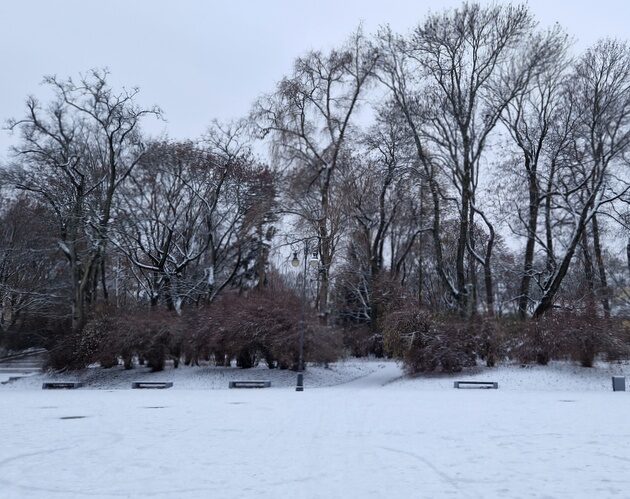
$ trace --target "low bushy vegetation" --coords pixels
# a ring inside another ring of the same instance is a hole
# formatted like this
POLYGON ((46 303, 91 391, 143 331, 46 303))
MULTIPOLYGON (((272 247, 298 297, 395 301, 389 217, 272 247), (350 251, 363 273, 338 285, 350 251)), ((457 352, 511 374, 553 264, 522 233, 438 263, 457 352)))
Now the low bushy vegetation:
POLYGON ((468 320, 434 315, 418 308, 407 308, 390 312, 382 323, 386 352, 393 357, 402 360, 408 372, 415 373, 435 371, 456 372, 483 360, 489 368, 502 361, 545 364, 552 360, 570 360, 578 362, 584 367, 592 367, 597 358, 611 361, 630 358, 630 333, 624 320, 599 317, 593 314, 569 312, 558 312, 552 313, 537 321, 525 321, 479 317, 468 320))
POLYGON ((555 312, 546 316, 540 320, 521 324, 517 331, 519 342, 515 345, 513 355, 524 363, 535 362, 546 365, 550 360, 572 360, 578 362, 584 367, 592 367, 598 355, 607 360, 618 360, 630 357, 630 342, 629 331, 624 321, 618 318, 612 319, 601 318, 594 314, 586 313, 555 312))
MULTIPOLYGON (((238 367, 249 368, 263 363, 270 368, 296 369, 299 364, 300 298, 289 289, 278 287, 271 289, 255 290, 245 294, 227 294, 211 305, 190 311, 184 316, 161 310, 132 310, 103 312, 91 320, 80 333, 64 338, 51 353, 51 367, 58 369, 79 369, 96 362, 107 368, 123 363, 126 368, 133 368, 135 358, 155 371, 163 370, 166 360, 172 360, 176 368, 182 360, 188 365, 198 365, 201 360, 210 361, 219 366, 229 366, 234 361, 238 367)), ((341 335, 331 328, 320 325, 316 317, 306 315, 304 351, 306 361, 326 364, 337 360, 342 352, 341 335)))
MULTIPOLYGON (((592 367, 597 359, 612 361, 630 358, 630 323, 618 318, 603 318, 593 314, 562 311, 552 313, 536 321, 476 316, 468 320, 455 316, 433 314, 414 306, 389 311, 383 317, 378 331, 360 325, 342 330, 321 325, 316 316, 306 313, 304 350, 306 361, 325 364, 336 361, 344 355, 363 357, 369 355, 387 356, 400 360, 410 374, 436 371, 453 373, 482 362, 490 368, 502 362, 536 363, 544 365, 553 360, 574 361, 585 367, 592 367)), ((177 367, 182 362, 188 365, 199 365, 202 360, 218 366, 234 366, 249 368, 263 364, 270 368, 297 369, 299 361, 301 307, 300 298, 289 288, 276 286, 270 289, 251 291, 245 294, 227 294, 211 305, 191 310, 184 316, 162 310, 130 310, 104 311, 90 320, 81 332, 61 338, 51 350, 50 367, 57 369, 80 369, 96 363, 105 368, 121 365, 130 370, 137 362, 159 372, 168 359, 177 367)))
POLYGON ((458 372, 464 367, 474 365, 476 360, 475 351, 467 328, 456 322, 443 322, 420 309, 406 309, 393 312, 389 314, 384 322, 384 329, 385 347, 390 354, 403 361, 407 370, 411 373, 440 370, 447 372, 458 372))

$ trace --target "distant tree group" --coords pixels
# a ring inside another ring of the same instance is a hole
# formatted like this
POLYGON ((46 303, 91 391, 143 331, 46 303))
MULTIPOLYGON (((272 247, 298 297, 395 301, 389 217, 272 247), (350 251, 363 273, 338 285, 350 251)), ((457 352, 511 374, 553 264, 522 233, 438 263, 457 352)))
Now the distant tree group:
POLYGON ((297 332, 302 321, 309 331, 311 360, 330 361, 345 348, 353 354, 388 354, 404 359, 411 370, 457 370, 482 358, 490 365, 507 357, 544 363, 553 358, 573 358, 588 366, 602 352, 613 358, 626 355, 625 317, 630 298, 627 287, 630 257, 630 47, 625 40, 601 40, 581 54, 574 54, 567 33, 558 25, 542 29, 525 5, 463 3, 459 8, 429 14, 407 35, 385 27, 369 37, 359 29, 341 46, 328 52, 312 51, 296 59, 292 72, 256 101, 249 116, 230 124, 213 123, 203 137, 184 141, 148 138, 141 130, 142 121, 162 116, 159 107, 143 108, 136 103, 137 90, 112 89, 106 71, 93 70, 78 79, 44 78, 54 95, 47 104, 28 97, 24 116, 7 123, 20 136, 9 163, 0 167, 0 342, 8 346, 37 341, 69 353, 87 337, 101 339, 80 353, 59 356, 58 366, 105 364, 158 355, 155 366, 170 356, 191 363, 210 357, 220 364, 234 360, 244 368, 263 360, 271 367, 296 367, 297 332), (267 162, 253 152, 257 139, 270 147, 267 162), (306 300, 304 319, 300 315, 302 292, 306 300))

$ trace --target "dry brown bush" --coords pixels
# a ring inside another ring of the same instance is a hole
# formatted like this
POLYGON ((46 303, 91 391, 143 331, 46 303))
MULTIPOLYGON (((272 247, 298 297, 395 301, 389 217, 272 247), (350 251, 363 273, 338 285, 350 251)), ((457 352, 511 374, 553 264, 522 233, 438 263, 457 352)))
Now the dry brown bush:
POLYGON ((381 333, 373 330, 369 325, 364 324, 348 325, 343 330, 343 344, 345 349, 351 356, 358 357, 365 357, 372 355, 379 357, 383 357, 384 353, 383 348, 383 337, 381 333))
MULTIPOLYGON (((217 303, 210 312, 214 316, 216 332, 213 336, 213 345, 219 345, 228 358, 235 358, 239 367, 252 367, 263 360, 269 368, 297 368, 299 357, 299 329, 301 318, 301 299, 291 290, 277 285, 270 289, 254 290, 245 295, 226 296, 217 303)), ((338 359, 341 351, 341 337, 336 330, 320 325, 313 314, 307 313, 305 320, 305 332, 304 355, 305 361, 321 363, 327 363, 338 359)))
POLYGON ((57 369, 80 369, 94 363, 99 363, 103 367, 107 368, 118 365, 121 360, 126 368, 131 368, 134 357, 147 361, 147 365, 154 371, 161 371, 167 358, 172 358, 177 366, 180 357, 183 331, 181 319, 172 313, 155 310, 138 309, 116 313, 110 310, 103 312, 88 322, 81 332, 66 336, 53 351, 50 360, 50 367, 57 369))
POLYGON ((608 360, 616 360, 627 358, 630 354, 630 346, 628 330, 623 320, 616 318, 603 318, 593 313, 561 311, 548 314, 535 322, 522 323, 519 332, 519 342, 513 353, 514 357, 522 362, 536 362, 540 364, 546 364, 551 360, 572 360, 578 362, 584 367, 592 367, 595 360, 599 355, 608 360))
MULTIPOLYGON (((59 344, 55 354, 51 359, 51 367, 58 369, 79 369, 98 361, 103 368, 112 367, 122 362, 126 368, 131 368, 135 358, 155 371, 163 370, 166 359, 173 360, 176 368, 182 358, 188 364, 198 365, 200 360, 214 359, 216 365, 229 365, 234 359, 238 367, 249 368, 264 362, 270 368, 297 368, 299 361, 299 335, 301 316, 301 298, 288 288, 277 286, 271 289, 253 290, 246 294, 228 294, 210 306, 189 311, 182 318, 171 312, 152 309, 106 311, 89 321, 81 332, 64 338, 59 344)), ((320 325, 313 313, 307 313, 305 323, 304 359, 309 362, 328 363, 337 360, 342 352, 341 335, 334 329, 320 325)))
POLYGON ((384 330, 385 347, 389 354, 403 361, 408 372, 414 373, 440 370, 444 372, 458 372, 464 367, 474 365, 476 357, 469 328, 465 324, 455 321, 447 321, 441 320, 418 308, 407 308, 389 313, 383 322, 384 330))

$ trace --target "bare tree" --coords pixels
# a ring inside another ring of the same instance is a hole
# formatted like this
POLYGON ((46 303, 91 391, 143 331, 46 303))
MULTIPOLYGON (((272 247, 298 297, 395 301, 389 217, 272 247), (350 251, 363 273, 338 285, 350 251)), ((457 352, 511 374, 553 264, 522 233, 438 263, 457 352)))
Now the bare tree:
MULTIPOLYGON (((558 125, 561 113, 566 111, 563 106, 562 91, 566 88, 565 81, 567 64, 565 55, 567 47, 566 37, 563 41, 560 29, 556 27, 553 34, 557 45, 550 64, 541 72, 533 76, 526 89, 507 104, 502 120, 518 150, 517 178, 524 177, 527 191, 526 210, 522 210, 519 204, 511 208, 515 209, 519 224, 525 229, 516 231, 518 235, 523 234, 526 239, 522 274, 517 304, 519 315, 525 319, 530 302, 530 285, 536 272, 533 266, 536 246, 539 236, 539 215, 541 204, 550 197, 546 187, 553 185, 555 169, 553 165, 559 152, 565 144, 565 140, 558 140, 558 125), (554 127, 556 127, 556 140, 552 140, 554 127)), ((553 247, 550 243, 546 250, 553 256, 553 247)))
POLYGON ((352 262, 346 266, 346 274, 351 274, 350 269, 355 268, 358 279, 345 279, 366 306, 364 314, 372 326, 376 327, 380 312, 379 300, 374 296, 383 279, 405 280, 407 259, 419 236, 424 231, 431 230, 421 225, 426 224, 421 208, 422 197, 416 192, 417 186, 410 179, 412 174, 408 164, 415 159, 410 146, 406 127, 392 106, 386 105, 378 112, 376 124, 364 135, 361 145, 341 167, 343 196, 342 207, 351 219, 349 223, 351 244, 349 257, 352 262))
POLYGON ((570 146, 563 158, 553 196, 554 202, 566 212, 570 227, 563 256, 557 257, 558 265, 542 287, 542 296, 534 311, 534 317, 539 317, 551 309, 578 246, 583 239, 583 234, 587 227, 604 207, 626 196, 629 188, 624 157, 630 145, 630 50, 627 44, 609 40, 599 42, 579 59, 569 79, 571 88, 566 92, 567 102, 565 109, 574 113, 575 126, 570 137, 570 146))
POLYGON ((289 211, 313 224, 313 229, 319 238, 319 254, 321 262, 321 282, 318 301, 321 313, 325 319, 329 313, 328 306, 330 271, 335 252, 333 219, 331 201, 331 189, 343 148, 351 133, 352 119, 357 110, 363 92, 370 78, 378 56, 369 48, 360 29, 343 48, 328 53, 312 52, 296 60, 292 76, 282 80, 273 94, 261 98, 255 105, 253 116, 262 137, 271 136, 277 159, 299 168, 305 181, 298 184, 304 195, 316 196, 317 200, 315 211, 306 213, 298 207, 289 207, 289 211))
POLYGON ((505 108, 527 85, 530 79, 548 64, 555 42, 554 36, 536 36, 534 21, 526 6, 486 6, 464 3, 461 8, 429 16, 426 21, 417 27, 409 39, 396 37, 387 31, 381 34, 381 48, 386 54, 381 80, 388 86, 406 118, 415 141, 419 160, 433 196, 434 240, 439 272, 463 314, 474 311, 474 260, 480 261, 484 268, 488 310, 492 311, 492 289, 491 258, 495 231, 476 196, 482 162, 489 138, 505 108), (454 273, 445 269, 440 232, 440 215, 442 199, 455 204, 459 213, 458 234, 454 273), (473 229, 478 215, 488 231, 487 244, 482 255, 476 247, 473 229), (467 266, 470 257, 473 263, 467 266))
POLYGON ((147 115, 160 116, 159 108, 140 108, 134 101, 139 89, 115 91, 107 84, 107 71, 93 70, 76 82, 72 79, 62 80, 54 76, 45 78, 44 83, 54 91, 54 100, 44 108, 33 96, 26 101, 27 113, 22 119, 9 121, 9 129, 21 131, 21 142, 14 150, 15 161, 12 172, 12 183, 18 189, 29 192, 50 205, 56 217, 58 244, 69 263, 73 289, 72 310, 72 328, 78 331, 86 320, 86 305, 95 300, 99 272, 103 272, 115 191, 132 171, 144 152, 139 130, 140 121, 147 115))
POLYGON ((488 313, 494 312, 491 261, 495 230, 476 195, 483 157, 490 136, 504 110, 527 86, 530 80, 544 68, 553 63, 559 36, 555 31, 542 36, 535 33, 533 19, 526 6, 497 6, 485 7, 466 3, 459 9, 431 17, 413 33, 411 54, 425 70, 428 78, 426 111, 429 115, 429 126, 423 128, 433 149, 435 159, 451 180, 459 213, 459 231, 455 267, 455 279, 460 310, 472 310, 470 284, 474 276, 466 277, 466 256, 467 252, 483 266, 488 313), (475 246, 474 230, 477 215, 489 231, 483 255, 475 246))
POLYGON ((180 312, 183 298, 189 292, 199 291, 199 286, 205 287, 206 280, 188 283, 183 278, 190 264, 197 261, 209 248, 211 236, 206 229, 206 199, 217 198, 223 187, 228 170, 215 167, 214 159, 191 143, 177 143, 161 142, 150 145, 142 160, 119 193, 118 209, 116 216, 117 237, 113 240, 133 264, 132 269, 149 298, 151 305, 156 306, 161 297, 165 297, 168 308, 180 312))
POLYGON ((242 127, 216 124, 199 144, 163 141, 152 144, 119 193, 115 244, 132 263, 134 275, 153 307, 163 298, 169 308, 179 313, 184 302, 211 301, 238 277, 241 282, 249 260, 255 255, 258 274, 265 271, 258 257, 265 238, 272 236, 265 224, 275 194, 265 168, 253 159, 248 147, 241 142, 242 127), (255 251, 251 248, 254 239, 251 232, 259 230, 255 251))
POLYGON ((67 302, 67 287, 57 281, 62 271, 60 266, 53 234, 49 227, 50 214, 46 207, 21 195, 15 198, 9 197, 0 202, 0 332, 20 330, 23 325, 34 318, 48 319, 57 317, 56 309, 67 302))

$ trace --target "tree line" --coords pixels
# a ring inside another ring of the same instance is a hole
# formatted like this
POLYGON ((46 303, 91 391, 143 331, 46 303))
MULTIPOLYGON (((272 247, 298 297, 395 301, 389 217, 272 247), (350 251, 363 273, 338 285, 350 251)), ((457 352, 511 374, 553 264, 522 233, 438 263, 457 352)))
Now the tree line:
MULTIPOLYGON (((114 89, 105 70, 95 69, 77 78, 45 77, 54 97, 45 102, 29 96, 24 115, 6 124, 19 137, 0 173, 0 330, 6 335, 24 331, 47 337, 80 332, 97 316, 165 312, 177 317, 191 316, 223 300, 251 299, 272 289, 285 304, 306 283, 307 312, 319 329, 337 330, 348 346, 368 342, 361 351, 381 352, 405 310, 415 314, 411 330, 431 331, 425 313, 458 324, 514 319, 526 328, 556 314, 610 321, 625 315, 629 296, 627 285, 630 257, 628 222, 630 139, 630 47, 625 40, 602 40, 579 54, 562 26, 541 27, 526 5, 463 3, 460 7, 429 14, 408 33, 400 34, 386 26, 368 36, 359 27, 343 45, 329 51, 311 51, 296 59, 292 71, 255 102, 249 115, 231 123, 213 122, 203 137, 187 140, 149 137, 141 131, 142 122, 163 117, 159 107, 141 107, 137 102, 138 89, 114 89), (304 277, 289 264, 307 258, 304 277), (270 152, 263 161, 256 153, 262 143, 270 152)), ((298 317, 287 328, 298 328, 298 317)))

